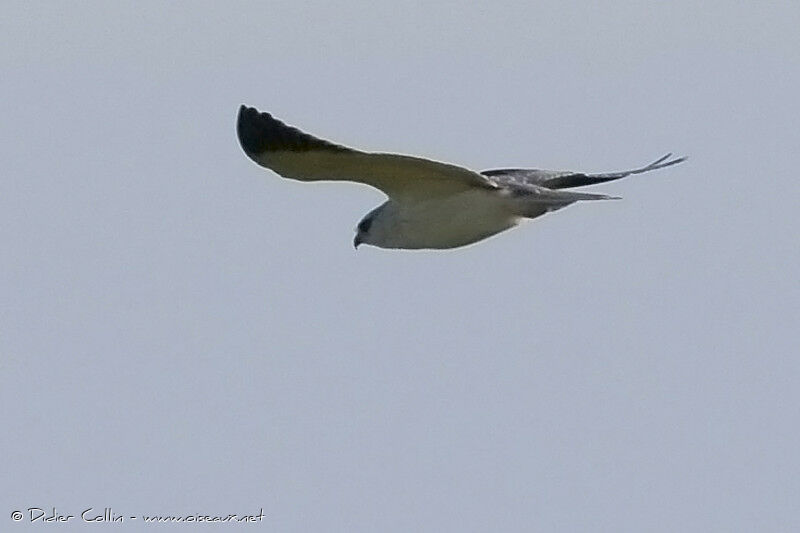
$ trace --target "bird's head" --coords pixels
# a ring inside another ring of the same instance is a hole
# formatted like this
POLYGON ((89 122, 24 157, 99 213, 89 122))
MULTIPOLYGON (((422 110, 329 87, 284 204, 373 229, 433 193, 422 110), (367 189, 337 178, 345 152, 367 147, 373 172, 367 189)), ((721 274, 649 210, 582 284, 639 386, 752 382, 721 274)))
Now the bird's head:
POLYGON ((387 233, 390 229, 386 226, 388 220, 385 208, 388 202, 370 211, 367 215, 366 214, 358 224, 356 230, 356 234, 354 238, 354 247, 357 248, 361 244, 366 244, 375 246, 384 247, 387 233))

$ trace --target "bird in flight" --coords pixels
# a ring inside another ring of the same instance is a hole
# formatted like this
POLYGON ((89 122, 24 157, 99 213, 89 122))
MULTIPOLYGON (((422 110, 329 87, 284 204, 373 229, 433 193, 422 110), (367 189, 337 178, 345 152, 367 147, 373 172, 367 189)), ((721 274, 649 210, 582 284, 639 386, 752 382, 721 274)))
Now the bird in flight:
POLYGON ((686 157, 674 158, 668 154, 643 167, 619 172, 590 174, 581 172, 510 168, 476 172, 456 165, 400 154, 363 152, 318 138, 287 125, 267 113, 242 105, 237 118, 237 135, 244 152, 256 163, 286 178, 304 181, 334 180, 365 183, 384 192, 389 200, 368 213, 358 224, 354 241, 355 248, 362 244, 393 249, 450 249, 474 243, 516 226, 523 220, 532 219, 580 201, 618 199, 612 196, 567 190, 576 187, 601 183, 674 165, 684 161, 686 157))

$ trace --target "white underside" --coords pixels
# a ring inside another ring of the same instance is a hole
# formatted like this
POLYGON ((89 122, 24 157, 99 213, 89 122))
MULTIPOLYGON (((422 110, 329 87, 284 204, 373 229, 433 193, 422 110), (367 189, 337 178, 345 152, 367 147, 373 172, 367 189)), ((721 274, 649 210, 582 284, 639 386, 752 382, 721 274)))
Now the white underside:
POLYGON ((437 197, 427 201, 390 205, 383 215, 386 232, 382 232, 382 240, 370 244, 386 248, 422 249, 427 248, 438 249, 455 248, 476 242, 513 227, 519 223, 520 217, 514 214, 508 200, 493 191, 474 189, 444 198, 437 197))

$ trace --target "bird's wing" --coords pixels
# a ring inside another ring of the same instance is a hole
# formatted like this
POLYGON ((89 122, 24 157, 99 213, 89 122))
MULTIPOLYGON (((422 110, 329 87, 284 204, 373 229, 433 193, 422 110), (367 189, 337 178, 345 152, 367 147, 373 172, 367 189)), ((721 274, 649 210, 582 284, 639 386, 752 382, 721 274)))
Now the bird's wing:
POLYGON ((520 183, 540 186, 552 189, 561 189, 595 184, 619 179, 630 175, 642 173, 663 168, 683 162, 688 158, 684 157, 670 159, 673 155, 670 153, 643 167, 635 169, 616 172, 590 174, 567 171, 554 171, 534 169, 498 169, 482 171, 483 175, 501 186, 520 183))
POLYGON ((253 161, 287 178, 303 181, 339 180, 365 183, 383 191, 395 200, 406 198, 427 197, 438 194, 450 194, 472 188, 497 189, 498 185, 486 177, 462 167, 406 155, 362 152, 318 138, 287 125, 268 114, 242 105, 238 113, 237 132, 241 147, 253 161))

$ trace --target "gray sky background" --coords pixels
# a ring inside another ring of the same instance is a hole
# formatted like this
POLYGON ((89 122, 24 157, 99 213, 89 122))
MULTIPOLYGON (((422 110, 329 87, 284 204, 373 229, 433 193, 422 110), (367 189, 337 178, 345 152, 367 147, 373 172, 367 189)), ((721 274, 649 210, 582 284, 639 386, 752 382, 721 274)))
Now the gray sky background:
MULTIPOLYGON (((242 3, 4 2, 0 22, 0 245, 1 530, 25 532, 38 524, 11 522, 10 512, 36 506, 70 514, 108 506, 123 515, 266 513, 262 525, 209 525, 208 530, 323 531, 800 531, 800 285, 799 200, 800 3, 794 2, 558 2, 534 3, 242 3), (353 227, 383 196, 359 184, 297 184, 258 168, 242 154, 234 134, 239 104, 254 105, 314 134, 360 148, 417 154, 481 169, 508 165, 607 172, 644 164, 668 151, 692 157, 683 165, 595 188, 625 200, 570 207, 472 247, 448 252, 394 252, 352 245, 353 227)), ((125 531, 173 529, 125 522, 125 531)), ((92 529, 75 519, 58 531, 92 529)))

